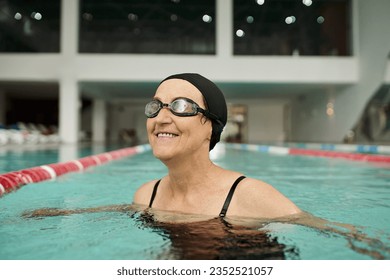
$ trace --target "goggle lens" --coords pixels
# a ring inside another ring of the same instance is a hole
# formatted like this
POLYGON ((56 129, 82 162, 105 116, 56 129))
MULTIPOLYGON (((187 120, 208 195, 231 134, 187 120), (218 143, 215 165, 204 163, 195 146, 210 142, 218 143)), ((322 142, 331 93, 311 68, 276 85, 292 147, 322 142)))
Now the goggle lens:
POLYGON ((178 99, 174 101, 170 104, 170 109, 176 113, 188 113, 197 114, 197 111, 195 106, 192 105, 195 103, 191 103, 183 99, 178 99))
POLYGON ((145 113, 147 117, 151 117, 156 116, 161 109, 163 107, 161 107, 159 102, 154 100, 148 103, 145 108, 145 113))

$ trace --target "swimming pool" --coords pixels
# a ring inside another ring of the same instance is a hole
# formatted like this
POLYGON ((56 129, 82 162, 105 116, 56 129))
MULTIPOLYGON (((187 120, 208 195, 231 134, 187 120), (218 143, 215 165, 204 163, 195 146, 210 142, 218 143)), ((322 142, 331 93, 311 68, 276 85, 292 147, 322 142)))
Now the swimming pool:
MULTIPOLYGON (((166 167, 152 156, 150 151, 88 169, 81 173, 72 173, 59 177, 54 181, 46 181, 25 186, 19 190, 0 198, 0 249, 0 259, 190 259, 235 259, 330 259, 372 259, 381 258, 390 259, 390 214, 390 168, 363 162, 356 162, 338 159, 298 156, 274 155, 234 149, 220 144, 212 156, 215 162, 223 167, 239 171, 248 176, 258 178, 270 183, 292 200, 303 210, 325 219, 358 226, 362 234, 367 236, 370 242, 366 242, 334 233, 292 223, 272 222, 259 222, 257 227, 249 229, 235 228, 218 220, 177 225, 157 223, 153 219, 154 212, 145 213, 130 205, 134 191, 144 182, 161 177, 167 172, 166 167), (31 218, 27 215, 36 209, 53 208, 72 211, 108 205, 124 205, 118 208, 64 215, 31 218)), ((161 213, 170 218, 179 216, 172 213, 161 213)), ((183 214, 182 219, 194 218, 183 214)))

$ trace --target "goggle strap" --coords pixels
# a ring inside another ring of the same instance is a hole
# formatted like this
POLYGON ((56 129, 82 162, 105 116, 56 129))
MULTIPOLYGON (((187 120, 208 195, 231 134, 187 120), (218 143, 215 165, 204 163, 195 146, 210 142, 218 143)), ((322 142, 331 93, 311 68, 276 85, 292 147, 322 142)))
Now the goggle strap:
POLYGON ((212 113, 207 110, 205 110, 201 109, 202 114, 204 115, 211 120, 215 121, 220 127, 223 127, 224 126, 222 122, 222 121, 219 120, 218 116, 216 116, 216 115, 212 113))

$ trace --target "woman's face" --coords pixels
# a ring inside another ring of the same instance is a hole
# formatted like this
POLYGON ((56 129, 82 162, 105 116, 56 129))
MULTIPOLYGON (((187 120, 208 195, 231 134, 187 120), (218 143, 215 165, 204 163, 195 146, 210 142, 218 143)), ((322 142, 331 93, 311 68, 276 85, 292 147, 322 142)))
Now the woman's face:
MULTIPOLYGON (((194 116, 183 117, 174 115, 168 108, 162 108, 156 117, 147 119, 147 129, 149 142, 153 150, 154 155, 161 160, 168 160, 178 155, 193 155, 202 151, 209 152, 209 145, 212 129, 211 122, 206 120, 204 116, 200 113, 194 116)), ((169 104, 174 100, 180 97, 184 97, 192 100, 198 104, 201 108, 205 109, 205 106, 202 95, 197 88, 187 81, 179 79, 171 79, 162 83, 158 88, 153 99, 159 100, 163 103, 169 104)))

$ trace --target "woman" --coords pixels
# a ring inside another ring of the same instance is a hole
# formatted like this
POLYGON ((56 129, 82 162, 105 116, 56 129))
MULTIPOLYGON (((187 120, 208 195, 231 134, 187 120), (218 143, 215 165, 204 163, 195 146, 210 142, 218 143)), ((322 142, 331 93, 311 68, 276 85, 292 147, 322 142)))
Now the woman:
POLYGON ((221 132, 227 121, 227 109, 226 102, 222 93, 214 83, 199 74, 185 73, 170 76, 161 82, 152 101, 146 105, 145 111, 147 118, 147 131, 150 144, 154 155, 168 167, 168 174, 160 180, 155 180, 142 185, 134 195, 134 204, 148 206, 154 209, 209 216, 231 216, 265 218, 274 218, 301 213, 300 209, 274 188, 268 184, 259 180, 248 178, 237 172, 224 169, 216 165, 210 160, 209 152, 219 140, 221 132))
POLYGON ((332 222, 313 216, 300 210, 296 205, 267 183, 251 178, 246 178, 240 173, 224 169, 216 165, 210 160, 209 153, 220 139, 221 132, 227 121, 227 112, 226 103, 222 93, 215 84, 199 74, 186 73, 170 76, 160 83, 153 100, 146 105, 147 127, 148 137, 154 155, 168 167, 168 174, 160 180, 154 180, 143 185, 136 191, 132 205, 116 205, 67 210, 45 208, 27 212, 22 215, 28 218, 115 211, 132 214, 141 212, 141 220, 144 225, 154 228, 161 234, 169 238, 171 242, 167 250, 159 253, 157 258, 174 259, 272 259, 299 258, 299 252, 296 248, 279 243, 278 239, 272 236, 264 226, 272 222, 299 224, 319 230, 338 234, 347 238, 353 250, 378 259, 385 258, 379 251, 363 249, 354 245, 353 241, 358 241, 372 248, 372 244, 380 242, 361 233, 352 225, 332 222))

